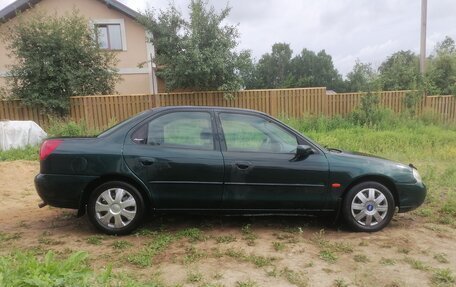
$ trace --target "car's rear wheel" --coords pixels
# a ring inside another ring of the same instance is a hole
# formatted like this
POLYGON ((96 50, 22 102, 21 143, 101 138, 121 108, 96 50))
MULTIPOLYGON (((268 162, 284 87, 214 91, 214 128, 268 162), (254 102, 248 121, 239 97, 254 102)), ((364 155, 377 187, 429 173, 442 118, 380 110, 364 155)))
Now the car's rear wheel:
POLYGON ((129 233, 135 229, 140 223, 144 214, 144 200, 139 191, 133 186, 127 183, 119 181, 110 181, 99 186, 91 193, 87 206, 87 212, 90 220, 95 227, 104 232, 111 235, 124 235, 129 233))
POLYGON ((358 184, 350 189, 345 196, 343 203, 342 210, 346 223, 353 229, 357 231, 370 232, 378 231, 385 227, 391 220, 394 214, 395 206, 394 198, 390 190, 383 185, 377 182, 370 181, 358 184))

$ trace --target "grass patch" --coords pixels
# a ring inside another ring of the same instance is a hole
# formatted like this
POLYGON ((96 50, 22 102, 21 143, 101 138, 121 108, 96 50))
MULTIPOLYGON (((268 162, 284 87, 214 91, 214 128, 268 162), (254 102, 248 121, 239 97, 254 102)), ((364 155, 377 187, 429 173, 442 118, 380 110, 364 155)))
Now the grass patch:
POLYGON ((242 281, 237 281, 235 286, 238 287, 255 287, 259 285, 256 282, 249 279, 250 280, 242 281))
POLYGON ((224 243, 222 244, 227 244, 233 242, 237 241, 236 240, 236 237, 232 235, 222 235, 224 236, 219 236, 215 238, 216 242, 219 244, 224 243))
POLYGON ((274 241, 276 242, 272 242, 273 247, 275 251, 280 251, 284 250, 285 246, 286 245, 282 242, 274 241))
POLYGON ((184 263, 186 264, 193 263, 203 258, 207 257, 207 253, 204 251, 199 250, 193 246, 189 246, 191 247, 187 247, 186 250, 184 258, 184 263))
POLYGON ((349 244, 342 242, 332 242, 326 239, 324 230, 323 229, 314 234, 311 240, 316 245, 320 248, 319 258, 325 261, 332 263, 336 262, 338 258, 337 253, 349 253, 353 252, 353 247, 349 244))
POLYGON ((284 278, 290 283, 296 286, 300 287, 304 287, 308 286, 308 279, 303 275, 286 267, 282 271, 281 269, 280 275, 284 278))
POLYGON ((255 240, 258 238, 256 234, 252 231, 251 226, 251 224, 247 224, 242 227, 241 232, 243 236, 243 239, 246 240, 248 245, 250 246, 254 246, 255 244, 255 240))
POLYGON ((446 286, 451 287, 449 286, 454 286, 455 281, 455 277, 452 273, 450 269, 446 268, 447 269, 435 269, 432 276, 432 281, 435 285, 440 286, 446 286))
POLYGON ((362 254, 355 254, 353 258, 355 262, 365 263, 370 261, 368 257, 366 255, 362 254))
POLYGON ((225 255, 242 262, 248 262, 254 264, 255 266, 260 268, 263 267, 271 265, 272 263, 275 259, 274 257, 267 257, 253 254, 253 253, 248 255, 242 250, 237 250, 229 249, 223 254, 225 255))
POLYGON ((24 148, 15 149, 11 149, 6 151, 0 151, 0 161, 7 161, 24 160, 37 161, 39 158, 39 146, 28 146, 24 148))
POLYGON ((388 266, 388 265, 391 266, 396 264, 396 261, 393 259, 388 258, 384 258, 382 257, 379 262, 380 264, 388 266))
POLYGON ((202 281, 203 280, 203 276, 202 273, 198 272, 189 272, 187 275, 187 283, 198 283, 202 281))
POLYGON ((0 257, 0 286, 90 286, 94 280, 94 276, 87 263, 88 254, 84 252, 78 252, 74 253, 65 259, 58 259, 53 252, 47 252, 43 259, 38 259, 33 253, 16 252, 6 256, 0 257))
POLYGON ((177 236, 182 237, 188 238, 190 242, 204 241, 206 238, 201 230, 197 228, 188 228, 183 230, 182 230, 177 233, 177 236))
POLYGON ((102 240, 104 240, 104 237, 100 235, 94 235, 96 236, 91 236, 86 239, 86 241, 88 244, 95 245, 100 245, 102 244, 102 240))
POLYGON ((441 263, 445 264, 450 262, 449 261, 446 254, 442 253, 437 253, 439 254, 435 254, 433 258, 438 262, 441 263))
POLYGON ((0 242, 7 242, 7 241, 20 239, 22 235, 20 234, 22 233, 8 233, 0 232, 0 242))
POLYGON ((132 246, 133 246, 133 244, 125 240, 118 240, 114 242, 110 245, 115 249, 120 250, 126 249, 132 246))
POLYGON ((407 257, 403 260, 407 263, 413 268, 418 270, 425 271, 431 270, 429 269, 431 268, 422 262, 422 261, 408 257, 407 257))
POLYGON ((334 282, 334 287, 347 287, 350 285, 344 281, 346 280, 340 279, 336 279, 334 282))
POLYGON ((338 257, 335 253, 329 250, 321 250, 319 254, 319 258, 329 263, 335 263, 337 261, 338 257))
POLYGON ((155 256, 159 254, 167 248, 173 241, 178 238, 168 233, 156 233, 154 237, 151 242, 147 243, 145 247, 142 248, 139 252, 131 254, 127 257, 128 262, 129 262, 140 267, 146 267, 151 265, 155 256))

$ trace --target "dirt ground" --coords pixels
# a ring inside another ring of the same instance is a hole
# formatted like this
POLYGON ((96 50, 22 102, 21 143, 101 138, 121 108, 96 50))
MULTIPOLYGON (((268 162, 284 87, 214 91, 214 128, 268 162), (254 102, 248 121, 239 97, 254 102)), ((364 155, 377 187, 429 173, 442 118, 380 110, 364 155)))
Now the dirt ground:
MULTIPOLYGON (((449 269, 453 276, 456 272, 456 230, 450 226, 427 223, 421 218, 411 214, 397 214, 389 226, 379 233, 353 233, 333 224, 331 219, 306 217, 248 217, 166 216, 148 218, 140 233, 122 237, 105 236, 97 232, 89 223, 86 217, 75 218, 75 211, 47 207, 40 209, 36 205, 41 201, 34 190, 33 179, 40 167, 37 162, 16 161, 0 163, 0 194, 2 201, 0 212, 0 231, 5 238, 14 239, 0 241, 0 256, 16 249, 42 251, 53 250, 63 255, 80 250, 90 253, 90 261, 95 270, 101 270, 109 264, 113 264, 113 272, 129 275, 140 280, 159 279, 167 285, 200 286, 436 286, 444 281, 435 279, 441 270, 449 269), (204 235, 196 240, 180 238, 167 245, 167 249, 154 256, 151 266, 140 266, 128 260, 129 256, 138 252, 160 232, 174 233, 192 228, 204 235)), ((454 286, 453 282, 444 286, 454 286)))

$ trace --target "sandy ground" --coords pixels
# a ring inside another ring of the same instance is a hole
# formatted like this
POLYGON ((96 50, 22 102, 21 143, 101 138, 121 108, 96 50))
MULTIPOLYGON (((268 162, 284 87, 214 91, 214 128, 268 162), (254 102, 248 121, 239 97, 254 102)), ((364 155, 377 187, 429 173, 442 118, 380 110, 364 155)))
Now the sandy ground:
MULTIPOLYGON (((180 284, 184 286, 242 286, 437 286, 433 277, 439 269, 449 269, 454 276, 456 272, 456 230, 448 226, 426 223, 423 219, 412 214, 398 214, 387 228, 377 233, 353 233, 333 224, 331 219, 304 217, 245 217, 165 216, 148 218, 143 228, 143 233, 123 237, 103 236, 90 225, 86 217, 75 218, 75 211, 47 207, 40 209, 36 205, 41 201, 34 190, 33 179, 39 169, 38 162, 16 161, 0 163, 0 194, 2 201, 0 212, 0 232, 6 240, 0 241, 0 256, 16 249, 42 251, 53 250, 63 255, 79 250, 87 251, 90 255, 90 262, 95 269, 100 271, 108 264, 112 264, 114 273, 127 274, 140 280, 159 279, 169 285, 180 284), (143 267, 128 262, 128 256, 138 252, 155 237, 147 231, 169 232, 173 233, 189 228, 197 228, 202 231, 204 239, 193 242, 185 238, 176 240, 154 258, 151 266, 143 267), (130 242, 124 249, 117 249, 112 245, 120 240, 130 242), (247 224, 254 239, 248 240, 245 230, 247 224), (326 250, 338 258, 328 258, 326 250), (253 285, 241 285, 249 282, 253 285), (261 258, 268 260, 261 262, 261 258)), ((450 283, 444 286, 454 286, 450 283)))

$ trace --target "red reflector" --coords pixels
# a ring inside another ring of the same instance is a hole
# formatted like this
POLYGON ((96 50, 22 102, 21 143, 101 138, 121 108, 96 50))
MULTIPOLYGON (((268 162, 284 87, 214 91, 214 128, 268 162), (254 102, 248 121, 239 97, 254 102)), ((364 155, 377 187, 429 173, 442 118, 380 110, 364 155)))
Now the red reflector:
POLYGON ((341 184, 339 183, 334 183, 330 186, 333 188, 337 188, 341 187, 341 184))
POLYGON ((41 146, 39 156, 41 161, 47 158, 63 141, 64 140, 54 140, 50 139, 52 140, 45 140, 41 146))

